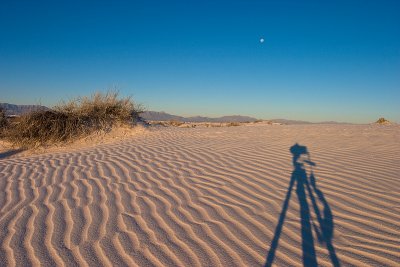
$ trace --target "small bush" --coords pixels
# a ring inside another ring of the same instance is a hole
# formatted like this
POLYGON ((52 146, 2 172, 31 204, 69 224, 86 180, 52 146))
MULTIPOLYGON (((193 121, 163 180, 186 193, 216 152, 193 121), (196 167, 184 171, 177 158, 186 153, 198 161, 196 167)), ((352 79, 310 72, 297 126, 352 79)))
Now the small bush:
POLYGON ((237 122, 232 122, 227 124, 228 127, 235 126, 240 126, 241 124, 237 122))
POLYGON ((167 123, 169 123, 169 125, 176 127, 180 126, 185 123, 182 122, 177 120, 171 120, 167 123))
POLYGON ((31 112, 20 117, 19 120, 8 127, 6 137, 10 141, 16 145, 24 147, 33 147, 70 141, 90 134, 97 131, 107 131, 117 124, 123 124, 134 123, 142 111, 141 107, 136 105, 130 98, 118 99, 118 93, 114 92, 109 92, 105 94, 97 93, 89 97, 83 97, 59 104, 51 110, 40 110, 31 112))
POLYGON ((4 108, 0 106, 0 137, 4 136, 3 135, 3 131, 4 132, 8 124, 7 118, 5 112, 4 108))
POLYGON ((0 106, 0 127, 2 127, 6 125, 7 123, 7 121, 4 108, 0 106))
POLYGON ((389 121, 382 117, 383 118, 379 118, 376 122, 378 124, 385 124, 389 123, 389 121))

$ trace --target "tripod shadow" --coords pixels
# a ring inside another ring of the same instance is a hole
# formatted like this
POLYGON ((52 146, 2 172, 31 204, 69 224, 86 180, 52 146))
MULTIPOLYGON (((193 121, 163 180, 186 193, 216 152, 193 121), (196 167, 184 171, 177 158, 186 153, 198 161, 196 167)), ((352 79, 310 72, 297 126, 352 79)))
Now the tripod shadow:
POLYGON ((321 190, 317 189, 316 180, 313 171, 315 164, 311 160, 306 146, 296 144, 289 149, 293 156, 293 165, 294 167, 286 196, 270 248, 267 258, 265 266, 271 266, 274 260, 277 247, 282 230, 294 185, 296 184, 296 192, 300 207, 301 234, 302 240, 302 260, 304 266, 318 266, 312 231, 314 228, 318 240, 321 244, 325 244, 330 256, 333 266, 340 266, 339 260, 337 256, 332 242, 334 226, 332 213, 328 203, 325 198, 321 190), (317 218, 317 224, 314 222, 310 212, 310 207, 307 200, 307 192, 311 201, 314 212, 317 218), (311 166, 311 172, 309 180, 304 166, 305 162, 311 166), (322 214, 317 204, 322 202, 323 208, 322 214))

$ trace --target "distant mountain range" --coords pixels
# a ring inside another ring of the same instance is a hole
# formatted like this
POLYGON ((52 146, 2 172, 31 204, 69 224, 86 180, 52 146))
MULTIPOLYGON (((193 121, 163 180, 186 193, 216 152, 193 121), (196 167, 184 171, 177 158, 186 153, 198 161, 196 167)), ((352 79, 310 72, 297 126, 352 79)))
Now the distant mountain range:
MULTIPOLYGON (((212 118, 199 116, 191 117, 185 117, 174 115, 169 114, 164 112, 146 111, 140 115, 144 120, 163 121, 167 121, 174 120, 184 122, 250 122, 255 121, 258 119, 247 116, 234 115, 232 116, 225 116, 217 118, 212 118)), ((7 115, 21 115, 32 111, 41 110, 49 110, 49 108, 44 106, 38 105, 18 105, 6 103, 0 103, 0 107, 3 107, 7 115)))
MULTIPOLYGON (((200 116, 186 117, 175 115, 169 114, 165 112, 146 111, 140 115, 144 120, 161 121, 169 121, 173 120, 183 122, 253 122, 258 119, 252 117, 239 115, 224 116, 215 118, 200 116)), ((0 103, 0 107, 2 107, 6 111, 6 115, 22 115, 22 114, 37 110, 49 110, 49 108, 44 106, 38 105, 18 105, 6 103, 0 103)), ((273 119, 268 121, 279 123, 291 125, 298 124, 316 124, 311 122, 298 120, 277 119, 273 119)), ((320 122, 317 124, 344 124, 341 122, 328 121, 326 122, 320 122)))
MULTIPOLYGON (((165 112, 147 111, 143 113, 142 112, 141 117, 146 120, 159 121, 168 121, 173 120, 183 122, 253 122, 258 119, 252 117, 239 115, 225 116, 216 118, 204 117, 200 116, 190 117, 185 117, 174 115, 169 114, 165 112)), ((288 125, 305 124, 347 124, 342 122, 328 121, 315 123, 306 121, 298 120, 277 119, 267 120, 269 121, 288 125)))
POLYGON ((2 107, 5 111, 6 115, 21 115, 32 111, 43 110, 50 110, 47 107, 39 105, 18 105, 6 103, 0 103, 0 107, 2 107))
POLYGON ((146 120, 161 121, 167 121, 174 120, 182 122, 252 122, 257 120, 258 119, 252 117, 246 116, 237 115, 225 116, 216 118, 204 117, 203 116, 185 117, 181 116, 173 115, 163 112, 149 111, 145 111, 145 112, 141 114, 141 117, 146 120))

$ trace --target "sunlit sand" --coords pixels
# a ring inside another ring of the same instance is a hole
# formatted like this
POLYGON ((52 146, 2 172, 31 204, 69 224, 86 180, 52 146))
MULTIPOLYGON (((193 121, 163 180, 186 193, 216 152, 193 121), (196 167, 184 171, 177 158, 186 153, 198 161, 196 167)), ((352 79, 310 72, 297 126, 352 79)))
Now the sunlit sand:
POLYGON ((269 125, 261 123, 236 127, 184 128, 174 127, 151 127, 136 134, 98 145, 71 146, 37 154, 1 153, 0 166, 0 266, 24 265, 63 266, 260 266, 269 265, 286 266, 319 265, 396 266, 400 261, 400 127, 395 125, 269 125))

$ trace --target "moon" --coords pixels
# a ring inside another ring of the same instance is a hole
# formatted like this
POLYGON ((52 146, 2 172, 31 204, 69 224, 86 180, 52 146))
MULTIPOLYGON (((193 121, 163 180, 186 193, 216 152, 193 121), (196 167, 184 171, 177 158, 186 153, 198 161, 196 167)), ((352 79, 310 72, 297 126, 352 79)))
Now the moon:
POLYGON ((260 38, 259 42, 260 40, 260 43, 264 43, 265 39, 264 41, 264 38, 260 38))

